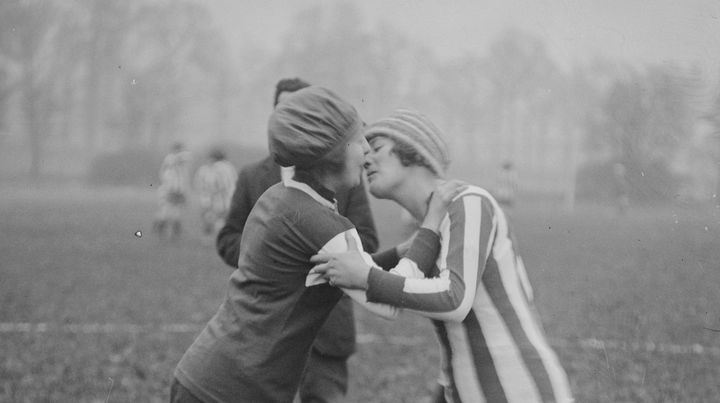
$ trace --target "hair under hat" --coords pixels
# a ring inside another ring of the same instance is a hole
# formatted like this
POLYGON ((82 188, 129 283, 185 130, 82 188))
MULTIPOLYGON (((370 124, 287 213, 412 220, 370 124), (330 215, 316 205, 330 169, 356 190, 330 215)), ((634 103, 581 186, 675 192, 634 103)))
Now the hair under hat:
POLYGON ((441 136, 441 132, 427 117, 416 111, 408 109, 398 109, 390 115, 371 124, 365 130, 365 136, 369 140, 377 136, 385 136, 395 141, 404 143, 413 149, 428 162, 432 171, 442 177, 450 162, 447 147, 441 136))
POLYGON ((285 100, 279 104, 270 116, 268 126, 268 134, 269 150, 275 162, 282 166, 310 167, 316 164, 346 142, 348 138, 360 131, 362 127, 362 121, 353 106, 328 89, 316 86, 310 86, 293 93, 285 100))
POLYGON ((280 94, 286 92, 291 93, 311 85, 307 82, 297 77, 295 78, 284 78, 277 82, 274 97, 274 106, 278 105, 280 94))

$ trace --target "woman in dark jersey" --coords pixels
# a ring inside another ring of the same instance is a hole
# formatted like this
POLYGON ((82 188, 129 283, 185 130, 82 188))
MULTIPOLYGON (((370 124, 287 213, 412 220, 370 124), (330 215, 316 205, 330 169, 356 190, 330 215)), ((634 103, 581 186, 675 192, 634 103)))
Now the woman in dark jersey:
MULTIPOLYGON (((362 179, 365 156, 370 147, 362 134, 363 123, 352 106, 327 89, 311 86, 292 94, 275 109, 269 120, 269 149, 275 161, 282 166, 295 166, 295 177, 271 187, 261 196, 251 211, 242 236, 238 271, 232 273, 226 298, 215 315, 183 356, 175 370, 171 402, 291 402, 296 391, 312 344, 318 330, 344 292, 374 312, 390 318, 396 315, 396 309, 383 305, 367 303, 365 293, 359 290, 345 290, 308 275, 312 267, 310 257, 318 253, 346 252, 349 242, 361 245, 357 232, 349 220, 337 213, 334 196, 336 192, 358 185, 362 179)), ((420 233, 404 256, 422 267, 431 266, 435 259, 434 249, 424 247, 428 240, 420 233)), ((445 212, 444 202, 435 202, 422 226, 436 231, 445 212)), ((383 266, 395 266, 399 260, 397 252, 393 250, 374 257, 383 266)))

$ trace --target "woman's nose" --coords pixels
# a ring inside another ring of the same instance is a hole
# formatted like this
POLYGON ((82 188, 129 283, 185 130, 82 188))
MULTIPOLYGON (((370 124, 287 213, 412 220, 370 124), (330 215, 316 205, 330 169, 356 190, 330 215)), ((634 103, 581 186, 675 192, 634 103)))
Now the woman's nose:
POLYGON ((370 147, 368 142, 366 138, 363 136, 361 144, 362 144, 363 153, 367 156, 370 151, 371 151, 371 147, 370 147))

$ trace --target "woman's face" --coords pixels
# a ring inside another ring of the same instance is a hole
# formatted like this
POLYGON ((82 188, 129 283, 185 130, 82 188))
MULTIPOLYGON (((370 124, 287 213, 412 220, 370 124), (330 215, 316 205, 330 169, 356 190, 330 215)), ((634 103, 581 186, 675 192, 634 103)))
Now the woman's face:
POLYGON ((369 142, 370 150, 366 157, 365 169, 370 193, 376 198, 385 199, 391 198, 394 189, 398 187, 403 178, 404 167, 401 163, 397 155, 393 152, 394 142, 386 137, 380 136, 376 136, 369 142))
POLYGON ((361 183, 362 179, 363 169, 365 161, 365 155, 370 149, 367 141, 360 131, 348 140, 345 161, 345 168, 342 174, 343 178, 342 182, 349 188, 357 186, 361 183))

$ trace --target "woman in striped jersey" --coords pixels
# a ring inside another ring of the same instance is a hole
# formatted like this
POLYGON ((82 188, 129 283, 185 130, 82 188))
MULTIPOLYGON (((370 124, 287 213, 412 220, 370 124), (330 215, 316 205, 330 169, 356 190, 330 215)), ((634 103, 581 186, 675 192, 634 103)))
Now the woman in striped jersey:
MULTIPOLYGON (((282 166, 295 166, 294 176, 269 188, 256 202, 247 220, 240 245, 238 267, 230 277, 225 299, 216 313, 185 353, 175 369, 169 400, 174 403, 223 402, 281 403, 293 401, 315 337, 333 308, 344 293, 374 312, 392 317, 398 309, 387 305, 378 306, 367 302, 363 291, 341 289, 308 275, 313 266, 309 258, 320 252, 332 253, 346 251, 348 237, 360 244, 358 232, 350 221, 338 213, 334 194, 360 184, 368 146, 362 131, 363 124, 354 107, 325 88, 311 86, 293 93, 275 108, 269 120, 269 147, 275 161, 282 166)), ((431 267, 436 255, 429 256, 422 246, 423 237, 420 233, 405 254, 404 265, 431 267)), ((425 219, 426 235, 438 228, 451 197, 445 197, 442 186, 432 206, 439 206, 425 219)), ((392 251, 384 262, 398 264, 398 255, 392 251)), ((341 395, 334 401, 342 401, 341 395)))
MULTIPOLYGON (((442 348, 442 373, 439 381, 443 391, 436 397, 439 402, 565 402, 573 401, 566 375, 555 354, 547 342, 533 304, 533 294, 507 218, 493 196, 480 187, 469 186, 449 206, 448 213, 441 223, 437 241, 441 249, 431 273, 424 273, 416 267, 399 266, 388 272, 368 264, 356 253, 314 255, 312 260, 318 264, 312 272, 339 286, 366 290, 368 301, 400 307, 432 319, 442 348)), ((371 148, 365 167, 370 191, 375 197, 394 200, 420 220, 427 210, 426 201, 442 178, 449 161, 446 147, 436 127, 424 116, 414 111, 400 110, 366 128, 365 134, 371 148)))

